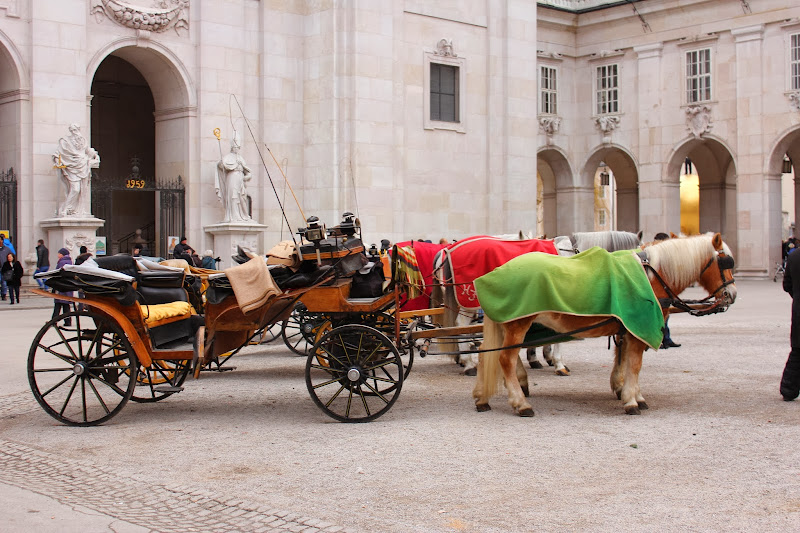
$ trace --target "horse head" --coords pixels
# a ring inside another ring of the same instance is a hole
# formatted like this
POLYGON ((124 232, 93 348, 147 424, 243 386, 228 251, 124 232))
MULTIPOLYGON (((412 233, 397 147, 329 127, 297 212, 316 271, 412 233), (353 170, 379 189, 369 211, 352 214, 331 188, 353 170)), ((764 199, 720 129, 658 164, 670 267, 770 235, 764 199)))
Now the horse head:
POLYGON ((729 248, 723 241, 719 233, 672 239, 648 245, 645 249, 647 261, 652 269, 648 274, 651 279, 657 297, 679 301, 676 296, 694 282, 699 283, 708 294, 707 300, 714 300, 713 304, 700 313, 714 312, 725 309, 735 301, 737 293, 733 278, 734 260, 729 248))

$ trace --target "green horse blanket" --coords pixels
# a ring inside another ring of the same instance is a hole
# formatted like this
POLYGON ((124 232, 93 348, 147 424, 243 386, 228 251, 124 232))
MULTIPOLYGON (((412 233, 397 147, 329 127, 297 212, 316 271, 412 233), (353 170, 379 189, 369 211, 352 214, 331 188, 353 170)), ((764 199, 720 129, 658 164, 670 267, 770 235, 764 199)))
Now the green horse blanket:
POLYGON ((574 256, 566 257, 537 252, 526 254, 513 259, 489 273, 476 279, 474 283, 480 304, 486 315, 495 322, 502 323, 542 312, 549 311, 579 316, 617 317, 628 331, 654 349, 658 349, 662 341, 664 321, 662 312, 642 265, 632 251, 609 252, 599 247, 594 247, 574 256))

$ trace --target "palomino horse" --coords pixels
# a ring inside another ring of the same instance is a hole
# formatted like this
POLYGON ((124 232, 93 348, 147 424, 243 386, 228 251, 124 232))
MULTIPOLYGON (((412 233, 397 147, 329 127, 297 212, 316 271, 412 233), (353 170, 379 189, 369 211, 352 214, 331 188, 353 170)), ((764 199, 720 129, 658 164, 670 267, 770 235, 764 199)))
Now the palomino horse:
MULTIPOLYGON (((444 326, 466 325, 475 322, 477 313, 475 310, 462 308, 456 297, 456 289, 452 282, 453 278, 452 267, 445 253, 441 252, 435 258, 433 275, 434 283, 439 287, 434 289, 432 305, 444 305, 445 311, 443 318, 444 326)), ((641 234, 619 231, 603 231, 599 232, 578 232, 568 236, 556 237, 553 241, 559 256, 570 256, 593 247, 598 246, 608 251, 614 251, 638 248, 640 244, 641 234)), ((443 345, 446 351, 460 351, 459 355, 454 356, 456 362, 463 365, 465 375, 476 375, 477 357, 464 348, 458 348, 454 341, 443 345)), ((559 344, 543 346, 543 356, 546 362, 555 369, 556 375, 569 376, 569 368, 563 363, 559 344)), ((535 348, 531 348, 526 351, 530 368, 542 368, 536 357, 535 348)), ((510 234, 496 237, 501 240, 526 240, 524 235, 520 230, 519 235, 510 234)), ((493 241, 486 240, 486 245, 490 247, 493 241)))
MULTIPOLYGON (((640 391, 638 379, 642 364, 643 353, 647 346, 657 349, 661 339, 652 339, 647 343, 611 315, 599 316, 579 316, 549 311, 530 314, 498 323, 490 318, 503 319, 501 314, 485 305, 492 295, 483 280, 492 276, 499 279, 498 270, 475 281, 478 296, 484 305, 484 338, 473 395, 478 412, 489 410, 489 399, 495 394, 501 375, 508 390, 509 403, 520 416, 533 416, 533 409, 526 400, 519 379, 526 373, 518 362, 518 348, 532 324, 540 324, 556 332, 567 333, 576 338, 615 336, 615 359, 610 380, 612 390, 622 402, 626 414, 637 414, 648 407, 640 391)), ((661 304, 663 316, 668 315, 670 305, 687 306, 676 296, 693 283, 698 282, 715 302, 697 314, 704 314, 725 308, 736 300, 736 290, 733 280, 733 259, 727 246, 718 233, 668 240, 649 246, 637 256, 645 267, 649 283, 655 296, 661 304)), ((524 282, 496 288, 501 293, 517 295, 522 293, 524 282)), ((579 291, 591 291, 598 280, 594 277, 578 282, 579 291)), ((523 271, 520 275, 530 285, 537 283, 533 271, 529 275, 523 271)), ((621 307, 634 304, 632 297, 620 301, 621 307)), ((510 267, 523 256, 508 263, 503 268, 510 267)), ((553 258, 554 261, 573 261, 568 258, 553 258)))

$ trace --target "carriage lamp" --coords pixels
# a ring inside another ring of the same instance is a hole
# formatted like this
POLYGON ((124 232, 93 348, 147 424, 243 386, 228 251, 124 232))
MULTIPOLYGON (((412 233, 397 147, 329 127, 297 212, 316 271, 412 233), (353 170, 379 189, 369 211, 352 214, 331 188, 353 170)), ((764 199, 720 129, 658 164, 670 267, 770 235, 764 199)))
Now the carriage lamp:
POLYGON ((356 232, 358 228, 358 222, 354 214, 350 212, 345 212, 342 216, 342 220, 339 226, 341 233, 348 237, 352 237, 356 232))
POLYGON ((320 243, 325 237, 325 228, 320 223, 318 217, 312 216, 307 219, 307 227, 298 229, 298 233, 307 240, 312 242, 314 246, 317 258, 317 265, 322 266, 320 250, 320 243))
POLYGON ((370 247, 368 251, 368 255, 372 257, 379 257, 379 252, 377 248, 376 244, 373 243, 370 247))

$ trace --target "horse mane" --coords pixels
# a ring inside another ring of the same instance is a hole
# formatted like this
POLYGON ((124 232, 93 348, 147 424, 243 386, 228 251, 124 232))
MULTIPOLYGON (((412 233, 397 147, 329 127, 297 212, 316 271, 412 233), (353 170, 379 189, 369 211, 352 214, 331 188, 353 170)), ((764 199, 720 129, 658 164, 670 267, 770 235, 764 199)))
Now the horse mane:
MULTIPOLYGON (((715 251, 712 241, 714 234, 710 233, 702 235, 672 239, 656 242, 646 247, 649 262, 662 276, 669 284, 680 288, 679 292, 696 281, 709 259, 715 251)), ((725 253, 732 256, 727 244, 723 243, 723 248, 725 253)), ((652 273, 648 271, 648 276, 652 278, 652 273)))
POLYGON ((638 235, 634 233, 622 231, 610 230, 611 231, 587 232, 576 232, 572 234, 577 249, 582 252, 594 246, 598 246, 609 251, 625 250, 638 248, 641 244, 638 235))

